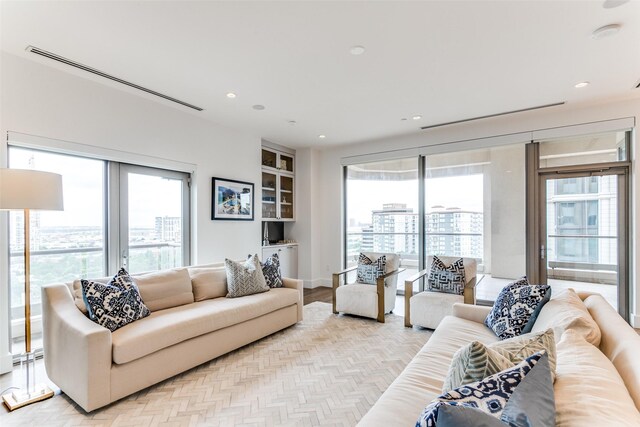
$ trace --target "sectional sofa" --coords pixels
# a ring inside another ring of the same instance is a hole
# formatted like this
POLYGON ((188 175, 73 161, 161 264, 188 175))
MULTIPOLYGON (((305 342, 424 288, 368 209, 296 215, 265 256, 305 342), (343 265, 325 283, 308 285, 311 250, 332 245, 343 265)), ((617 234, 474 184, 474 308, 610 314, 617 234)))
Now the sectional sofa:
MULTIPOLYGON (((640 426, 640 337, 599 294, 578 294, 564 291, 545 305, 537 318, 533 331, 543 331, 553 327, 557 344, 557 363, 554 387, 557 426, 640 426)), ((454 307, 453 315, 445 317, 426 344, 362 419, 358 426, 369 427, 407 426, 414 425, 420 413, 429 402, 440 394, 454 353, 463 346, 474 340, 489 344, 499 340, 483 322, 491 308, 457 303, 454 307)))
MULTIPOLYGON (((283 278, 284 287, 271 289, 267 292, 236 298, 227 298, 226 276, 224 266, 217 264, 176 269, 141 275, 133 275, 145 304, 151 311, 151 315, 112 332, 87 318, 79 282, 44 286, 42 292, 45 363, 47 375, 66 394, 86 411, 90 412, 131 394, 301 321, 303 306, 303 281, 283 278)), ((96 280, 107 283, 109 277, 96 280)))

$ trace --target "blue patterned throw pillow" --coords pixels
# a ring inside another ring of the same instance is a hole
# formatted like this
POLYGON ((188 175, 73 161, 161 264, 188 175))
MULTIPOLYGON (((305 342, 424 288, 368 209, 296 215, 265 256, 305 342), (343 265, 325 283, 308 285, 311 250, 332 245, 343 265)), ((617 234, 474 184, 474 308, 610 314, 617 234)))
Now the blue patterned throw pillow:
POLYGON ((464 287, 466 282, 464 268, 463 259, 461 258, 452 263, 450 266, 446 266, 443 261, 436 256, 433 256, 433 260, 431 266, 427 282, 428 288, 429 291, 436 292, 450 293, 460 295, 464 294, 464 287))
POLYGON ((531 356, 515 366, 477 382, 464 385, 437 397, 423 410, 416 423, 416 427, 446 427, 463 425, 468 426, 480 425, 491 426, 542 426, 553 425, 555 418, 555 409, 548 357, 544 350, 531 356), (543 399, 537 409, 534 404, 527 406, 522 401, 540 400, 536 398, 543 399), (518 389, 525 384, 529 375, 535 377, 522 390, 518 389), (548 397, 543 398, 534 390, 537 388, 548 397), (534 421, 545 421, 538 423, 530 423, 534 421))
POLYGON ((143 302, 138 289, 126 270, 122 268, 107 284, 85 280, 81 280, 83 298, 86 305, 90 319, 113 332, 126 325, 149 315, 150 311, 143 302))
POLYGON ((490 312, 485 320, 485 324, 501 339, 511 338, 526 333, 530 332, 537 317, 541 309, 549 300, 551 296, 551 287, 547 285, 530 285, 525 275, 524 277, 504 287, 495 302, 490 312))
POLYGON ((378 278, 386 273, 386 255, 381 256, 375 260, 370 259, 370 258, 362 253, 360 253, 358 261, 357 274, 357 283, 366 284, 371 284, 375 285, 378 278))

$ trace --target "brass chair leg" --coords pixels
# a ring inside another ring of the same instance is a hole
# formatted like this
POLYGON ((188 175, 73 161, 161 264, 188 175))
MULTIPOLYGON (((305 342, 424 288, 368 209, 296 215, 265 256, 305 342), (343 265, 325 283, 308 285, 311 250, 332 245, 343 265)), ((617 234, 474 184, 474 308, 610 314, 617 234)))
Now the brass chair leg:
POLYGON ((377 288, 378 310, 377 321, 381 323, 385 323, 385 301, 384 297, 385 291, 384 278, 378 278, 376 282, 377 288))
POLYGON ((336 291, 339 285, 340 279, 338 274, 333 274, 332 281, 332 286, 333 284, 332 291, 332 309, 334 314, 339 314, 336 310, 336 291))
POLYGON ((410 316, 410 300, 412 296, 413 292, 413 282, 409 281, 405 281, 405 286, 404 305, 405 309, 404 318, 404 323, 405 327, 412 327, 410 316))

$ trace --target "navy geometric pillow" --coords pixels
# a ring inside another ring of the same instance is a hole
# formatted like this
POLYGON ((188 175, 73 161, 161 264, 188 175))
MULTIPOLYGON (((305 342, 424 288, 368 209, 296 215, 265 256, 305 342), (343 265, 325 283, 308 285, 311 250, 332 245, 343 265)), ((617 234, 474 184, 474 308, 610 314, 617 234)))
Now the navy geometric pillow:
MULTIPOLYGON (((416 427, 434 427, 438 425, 442 426, 444 421, 439 415, 440 411, 447 412, 446 416, 442 418, 447 418, 453 415, 447 406, 457 406, 463 411, 467 409, 473 410, 476 417, 482 418, 486 414, 491 416, 500 421, 503 413, 508 406, 509 400, 524 379, 540 361, 544 360, 545 372, 550 384, 551 378, 548 366, 548 358, 543 350, 526 359, 514 367, 488 377, 480 381, 464 385, 437 397, 423 410, 416 423, 416 427), (482 411, 482 415, 474 411, 482 411)), ((510 425, 508 420, 506 425, 510 425)))
POLYGON ((276 288, 283 287, 283 284, 281 274, 279 257, 277 253, 275 253, 269 257, 261 264, 263 273, 267 284, 270 288, 276 288))
POLYGON ((525 275, 524 277, 504 287, 500 293, 485 321, 486 325, 493 330, 496 335, 501 339, 511 338, 531 331, 534 322, 543 305, 547 303, 551 296, 551 287, 547 285, 530 285, 525 275))
POLYGON ((436 292, 450 293, 460 295, 464 294, 464 287, 466 282, 464 268, 463 259, 461 258, 452 263, 450 266, 446 266, 443 261, 436 256, 433 256, 433 260, 431 266, 427 282, 428 288, 429 291, 436 292))
POLYGON ((378 278, 386 273, 386 255, 383 255, 374 261, 362 253, 359 254, 356 283, 375 285, 378 278))
POLYGON ((106 284, 81 279, 82 293, 90 319, 113 332, 118 329, 141 318, 148 316, 150 312, 142 300, 138 288, 124 268, 123 268, 106 284))
MULTIPOLYGON (((277 253, 275 253, 270 256, 264 262, 260 262, 260 263, 265 280, 269 288, 276 288, 283 287, 282 277, 281 274, 279 257, 277 253)), ((251 254, 247 255, 247 259, 251 258, 251 254)))

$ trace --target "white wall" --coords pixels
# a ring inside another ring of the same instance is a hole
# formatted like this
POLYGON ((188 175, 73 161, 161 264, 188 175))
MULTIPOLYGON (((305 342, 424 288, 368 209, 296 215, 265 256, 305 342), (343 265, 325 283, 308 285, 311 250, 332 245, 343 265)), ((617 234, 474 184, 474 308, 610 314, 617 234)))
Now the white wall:
POLYGON ((321 188, 322 186, 319 180, 319 162, 320 154, 318 150, 312 148, 296 149, 296 194, 297 198, 296 207, 296 221, 291 223, 285 223, 285 236, 289 239, 295 239, 299 244, 298 277, 303 280, 305 288, 313 288, 318 286, 327 285, 320 278, 322 277, 314 260, 318 251, 316 246, 312 242, 318 241, 321 233, 318 227, 321 188))
MULTIPOLYGON (((346 146, 325 149, 321 152, 319 177, 320 199, 331 202, 321 204, 315 227, 321 230, 318 240, 313 241, 313 250, 315 251, 313 271, 326 281, 330 276, 328 271, 338 271, 342 265, 342 226, 340 210, 336 205, 342 199, 341 166, 340 161, 343 157, 428 146, 466 140, 538 130, 627 117, 640 117, 640 98, 609 103, 577 106, 569 105, 526 113, 522 113, 433 129, 393 138, 388 138, 346 146)), ((635 266, 640 265, 640 249, 637 244, 640 239, 640 227, 636 226, 638 219, 637 205, 640 201, 640 180, 638 176, 638 164, 634 161, 632 172, 633 207, 632 228, 632 263, 634 267, 632 281, 635 294, 630 296, 632 303, 632 320, 636 326, 640 327, 640 286, 635 266)), ((632 149, 634 155, 639 146, 634 138, 632 149)))
MULTIPOLYGON (((179 107, 175 108, 134 94, 127 90, 120 90, 19 57, 3 53, 0 59, 1 86, 0 90, 0 132, 3 141, 0 145, 0 166, 6 166, 6 145, 4 141, 7 131, 12 131, 179 161, 198 165, 192 194, 195 208, 192 214, 194 220, 192 263, 205 263, 221 261, 226 257, 238 259, 244 257, 246 253, 257 253, 260 248, 260 196, 256 194, 256 221, 211 221, 210 216, 212 176, 235 179, 256 183, 260 183, 260 137, 223 127, 201 119, 179 107)), ((10 360, 6 346, 8 318, 7 303, 0 303, 0 372, 6 371, 10 360)), ((6 258, 6 244, 0 256, 0 302, 8 301, 6 258)), ((7 230, 5 221, 0 226, 7 230)))

